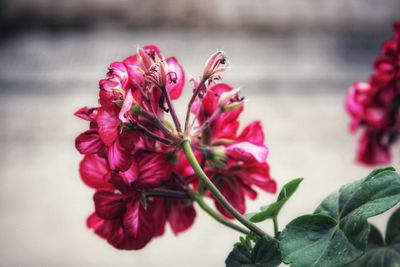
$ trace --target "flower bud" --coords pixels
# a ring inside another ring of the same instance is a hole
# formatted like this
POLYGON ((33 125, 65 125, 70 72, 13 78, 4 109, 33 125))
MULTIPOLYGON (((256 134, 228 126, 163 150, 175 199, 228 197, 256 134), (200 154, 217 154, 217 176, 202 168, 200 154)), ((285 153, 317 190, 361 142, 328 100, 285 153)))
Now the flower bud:
POLYGON ((214 149, 211 153, 209 160, 210 165, 213 167, 222 169, 226 168, 226 165, 227 157, 225 153, 222 149, 214 149))
POLYGON ((234 110, 242 107, 243 105, 243 97, 239 97, 239 92, 240 90, 241 89, 237 88, 230 91, 222 93, 218 101, 218 107, 222 109, 225 112, 233 111, 234 110))
POLYGON ((213 54, 210 57, 207 61, 205 67, 203 74, 203 75, 206 79, 213 78, 221 73, 226 70, 227 66, 226 58, 223 52, 222 51, 218 51, 213 54))

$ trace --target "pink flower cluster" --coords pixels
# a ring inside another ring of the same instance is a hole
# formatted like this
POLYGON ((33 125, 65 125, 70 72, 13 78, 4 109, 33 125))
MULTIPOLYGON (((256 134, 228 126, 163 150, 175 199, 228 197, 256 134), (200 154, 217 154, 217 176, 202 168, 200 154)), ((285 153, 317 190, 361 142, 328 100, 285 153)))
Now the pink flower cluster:
POLYGON ((355 132, 360 127, 363 131, 359 143, 357 155, 357 160, 364 164, 371 165, 384 164, 390 162, 391 158, 390 147, 398 138, 400 133, 400 51, 400 23, 394 23, 394 37, 390 40, 384 43, 379 56, 374 65, 376 71, 370 78, 368 83, 360 82, 355 82, 349 89, 346 100, 346 107, 352 119, 350 126, 351 131, 355 132))
MULTIPOLYGON (((195 118, 191 121, 187 120, 183 131, 175 113, 172 102, 180 97, 185 83, 185 72, 174 57, 164 58, 157 46, 149 45, 142 48, 135 54, 120 62, 115 62, 110 65, 106 78, 100 81, 99 102, 100 106, 92 108, 85 107, 78 110, 74 115, 89 122, 89 129, 76 137, 76 148, 84 156, 80 164, 79 171, 84 183, 95 190, 93 198, 95 211, 87 220, 87 226, 118 249, 141 249, 153 238, 163 234, 167 223, 175 234, 185 231, 193 224, 196 214, 188 188, 197 190, 206 196, 211 196, 198 180, 180 148, 180 144, 184 138, 190 139, 197 158, 211 179, 233 206, 241 212, 245 212, 245 197, 255 198, 257 194, 253 187, 256 186, 268 192, 275 192, 277 186, 269 173, 269 167, 266 161, 268 151, 264 144, 264 135, 260 122, 252 122, 240 132, 238 118, 243 109, 243 102, 238 91, 223 83, 218 83, 221 74, 226 68, 225 56, 220 52, 213 54, 206 64, 204 72, 198 81, 193 80, 194 91, 187 119, 192 112, 195 118), (174 122, 169 121, 168 113, 174 122)), ((217 209, 225 216, 231 217, 217 202, 217 209)))

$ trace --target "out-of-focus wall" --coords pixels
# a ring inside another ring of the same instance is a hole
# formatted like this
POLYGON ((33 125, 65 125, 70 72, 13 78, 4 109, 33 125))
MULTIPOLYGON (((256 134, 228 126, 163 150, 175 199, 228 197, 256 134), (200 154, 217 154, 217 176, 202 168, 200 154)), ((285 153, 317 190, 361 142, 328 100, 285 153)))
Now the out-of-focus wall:
POLYGON ((66 27, 94 27, 107 25, 135 27, 186 26, 205 28, 212 27, 227 29, 265 29, 278 32, 298 30, 317 31, 350 31, 361 28, 367 31, 379 31, 383 26, 399 17, 400 1, 396 0, 339 0, 333 1, 311 0, 299 0, 293 1, 271 0, 262 1, 252 0, 205 0, 199 1, 177 0, 116 0, 112 1, 104 0, 3 0, 1 8, 1 19, 4 30, 10 30, 34 27, 47 27, 51 28, 66 27))

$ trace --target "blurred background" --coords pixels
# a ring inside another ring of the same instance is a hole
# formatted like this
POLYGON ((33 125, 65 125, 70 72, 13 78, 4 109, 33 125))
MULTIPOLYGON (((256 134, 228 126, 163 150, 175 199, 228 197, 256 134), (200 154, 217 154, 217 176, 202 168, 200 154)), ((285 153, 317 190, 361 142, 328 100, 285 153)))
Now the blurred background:
MULTIPOLYGON (((187 232, 176 237, 168 230, 165 236, 155 239, 142 251, 117 251, 85 227, 85 219, 93 210, 92 191, 81 183, 78 173, 78 166, 81 156, 74 148, 74 137, 87 128, 87 124, 73 117, 73 112, 81 106, 95 106, 97 101, 98 80, 105 76, 108 64, 134 53, 139 45, 154 43, 160 46, 165 56, 177 56, 188 75, 198 76, 210 54, 218 49, 225 50, 231 63, 231 69, 224 77, 233 87, 240 87, 248 100, 246 109, 242 117, 243 125, 255 119, 260 119, 264 125, 272 174, 281 185, 295 177, 306 177, 301 188, 284 209, 280 222, 283 226, 296 216, 312 211, 327 194, 338 189, 340 185, 365 176, 371 170, 354 163, 357 138, 347 131, 348 118, 343 105, 346 89, 355 80, 367 80, 382 42, 392 36, 391 22, 399 20, 400 0, 345 0, 329 1, 307 0, 290 1, 274 0, 263 1, 217 0, 190 1, 186 0, 143 1, 135 0, 2 0, 0 4, 0 149, 0 266, 222 266, 225 258, 238 238, 237 234, 213 221, 199 210, 195 225, 187 232)), ((262 193, 256 202, 248 203, 249 212, 273 200, 275 196, 262 193)), ((188 89, 177 104, 179 110, 183 111, 190 93, 188 89)), ((372 219, 383 230, 385 215, 372 219)), ((264 222, 260 226, 271 231, 270 222, 264 222)), ((398 156, 392 164, 398 167, 398 156)))

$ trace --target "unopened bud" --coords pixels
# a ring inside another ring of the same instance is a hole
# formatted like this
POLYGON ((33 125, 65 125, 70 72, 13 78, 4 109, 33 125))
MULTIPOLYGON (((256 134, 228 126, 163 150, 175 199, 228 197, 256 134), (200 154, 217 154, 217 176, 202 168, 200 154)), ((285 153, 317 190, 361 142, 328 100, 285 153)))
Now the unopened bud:
POLYGON ((222 93, 219 99, 218 103, 218 107, 222 109, 225 112, 233 111, 234 110, 242 107, 244 98, 239 96, 239 92, 240 90, 241 89, 237 88, 230 91, 222 93))
POLYGON ((227 157, 225 153, 222 149, 214 149, 211 154, 209 160, 210 165, 216 168, 222 168, 220 169, 226 168, 226 165, 227 157))
POLYGON ((205 67, 203 74, 203 77, 208 78, 213 78, 212 76, 218 75, 224 71, 226 70, 227 66, 226 58, 223 52, 222 51, 218 51, 213 54, 210 57, 207 61, 205 67))
POLYGON ((140 115, 142 111, 142 108, 137 104, 135 105, 131 108, 130 112, 135 115, 140 115))

